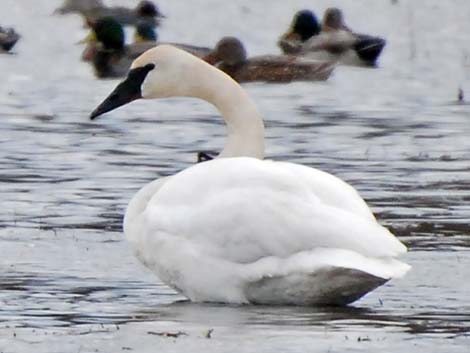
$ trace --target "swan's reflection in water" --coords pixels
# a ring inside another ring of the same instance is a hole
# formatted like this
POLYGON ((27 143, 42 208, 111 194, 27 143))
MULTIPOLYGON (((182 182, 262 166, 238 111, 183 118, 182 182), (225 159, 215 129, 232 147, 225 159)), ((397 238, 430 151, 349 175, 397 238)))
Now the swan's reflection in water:
MULTIPOLYGON (((370 295, 355 306, 315 308, 256 306, 234 306, 190 303, 164 285, 140 281, 66 276, 48 274, 7 272, 0 277, 0 300, 8 305, 0 311, 0 331, 6 327, 46 329, 117 325, 122 326, 138 323, 158 323, 163 327, 169 323, 183 327, 242 327, 254 330, 286 330, 343 332, 347 334, 366 332, 378 329, 385 333, 399 333, 404 336, 418 334, 450 337, 470 335, 470 307, 463 305, 465 294, 459 291, 459 278, 455 278, 455 287, 448 285, 446 289, 432 284, 427 285, 412 282, 420 275, 401 281, 399 286, 388 285, 376 295, 370 295)), ((412 259, 416 271, 427 274, 428 270, 419 268, 419 259, 412 259)), ((438 261, 441 266, 455 257, 449 256, 438 261)), ((460 261, 463 265, 470 263, 470 255, 460 261)), ((424 257, 428 252, 422 252, 414 257, 424 257)), ((446 271, 442 271, 442 276, 446 276, 446 271)))

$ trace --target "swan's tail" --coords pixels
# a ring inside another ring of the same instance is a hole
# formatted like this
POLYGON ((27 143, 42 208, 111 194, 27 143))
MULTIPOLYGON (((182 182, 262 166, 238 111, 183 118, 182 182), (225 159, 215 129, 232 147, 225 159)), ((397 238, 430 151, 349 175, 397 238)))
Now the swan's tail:
POLYGON ((273 257, 264 259, 249 265, 251 275, 255 274, 245 287, 244 292, 248 302, 259 304, 310 305, 347 305, 357 300, 369 292, 382 285, 392 278, 398 278, 402 276, 410 269, 409 265, 392 258, 369 258, 351 251, 342 249, 317 249, 307 252, 301 252, 284 259, 273 257))

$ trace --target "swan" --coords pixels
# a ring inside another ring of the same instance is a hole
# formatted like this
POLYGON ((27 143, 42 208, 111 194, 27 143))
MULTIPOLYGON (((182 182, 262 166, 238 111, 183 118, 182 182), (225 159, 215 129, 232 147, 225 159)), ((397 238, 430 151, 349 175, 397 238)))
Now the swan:
POLYGON ((411 267, 395 258, 406 251, 406 247, 385 228, 378 224, 369 208, 353 187, 336 177, 320 170, 297 164, 264 160, 264 128, 262 119, 255 105, 248 95, 236 82, 223 72, 190 54, 170 45, 160 45, 147 51, 134 61, 127 77, 90 115, 91 119, 139 98, 149 99, 179 96, 200 98, 213 104, 221 113, 226 122, 228 135, 223 150, 215 159, 191 166, 172 176, 158 179, 144 186, 130 201, 123 222, 124 232, 141 262, 158 275, 162 281, 194 302, 213 302, 241 304, 300 305, 348 305, 391 279, 403 276, 411 267))

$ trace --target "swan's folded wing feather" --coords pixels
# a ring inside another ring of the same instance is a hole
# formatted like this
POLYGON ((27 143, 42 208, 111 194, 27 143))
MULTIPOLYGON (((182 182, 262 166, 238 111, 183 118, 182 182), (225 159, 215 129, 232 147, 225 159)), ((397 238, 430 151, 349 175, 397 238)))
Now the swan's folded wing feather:
MULTIPOLYGON (((232 158, 212 161, 191 167, 169 179, 149 202, 145 211, 147 237, 160 232, 183 238, 209 255, 241 263, 253 262, 267 256, 288 257, 300 251, 317 248, 341 248, 351 250, 367 256, 380 257, 392 257, 407 250, 389 231, 382 227, 374 220, 354 213, 337 205, 325 203, 317 194, 315 188, 291 168, 286 168, 283 163, 257 160, 249 158, 232 158)), ((317 188, 323 187, 320 182, 317 188)), ((347 189, 346 196, 351 191, 347 189)))
POLYGON ((276 162, 277 167, 290 171, 298 181, 302 181, 323 203, 352 213, 370 220, 375 220, 375 217, 366 203, 353 187, 339 178, 321 170, 298 164, 282 162, 276 162))

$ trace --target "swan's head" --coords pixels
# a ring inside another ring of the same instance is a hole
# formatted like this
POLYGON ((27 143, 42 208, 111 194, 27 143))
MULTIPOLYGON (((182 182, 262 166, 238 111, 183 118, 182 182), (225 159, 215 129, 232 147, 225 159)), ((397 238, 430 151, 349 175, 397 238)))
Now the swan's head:
POLYGON ((170 45, 160 45, 147 51, 137 58, 132 64, 127 76, 113 91, 92 113, 90 118, 93 119, 103 114, 140 98, 149 99, 182 96, 194 96, 194 92, 198 89, 198 81, 194 78, 205 66, 210 68, 210 65, 183 50, 170 45))

